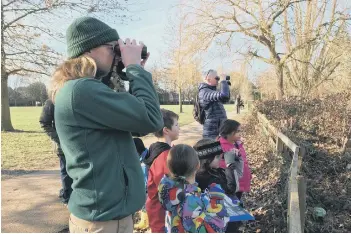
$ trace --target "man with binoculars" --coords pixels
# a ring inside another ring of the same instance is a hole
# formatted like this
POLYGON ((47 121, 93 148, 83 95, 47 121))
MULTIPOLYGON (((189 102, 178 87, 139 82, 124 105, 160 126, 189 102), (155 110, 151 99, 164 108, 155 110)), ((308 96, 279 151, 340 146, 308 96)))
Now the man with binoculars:
POLYGON ((143 69, 149 55, 141 42, 138 46, 135 40, 126 39, 124 43, 119 37, 118 32, 99 20, 91 17, 83 17, 75 20, 69 27, 66 34, 69 59, 62 64, 56 71, 53 77, 53 83, 54 91, 52 97, 55 103, 55 113, 56 127, 66 159, 67 171, 73 180, 72 191, 68 206, 70 213, 69 227, 71 232, 133 232, 133 225, 132 214, 141 209, 145 202, 145 188, 143 175, 136 149, 132 137, 132 132, 145 134, 157 131, 163 127, 163 119, 160 109, 158 97, 152 82, 151 74, 143 69), (120 79, 129 81, 130 92, 116 92, 119 83, 123 83, 120 79), (126 72, 121 71, 126 67, 126 72))
POLYGON ((210 69, 206 74, 204 78, 204 83, 199 84, 199 100, 200 106, 205 112, 205 118, 203 126, 203 138, 210 138, 214 139, 218 137, 219 133, 219 129, 222 122, 227 119, 226 112, 224 108, 223 103, 229 101, 230 97, 230 92, 229 88, 230 82, 230 76, 221 76, 221 79, 215 70, 210 69), (216 88, 220 81, 220 90, 217 92, 216 88))

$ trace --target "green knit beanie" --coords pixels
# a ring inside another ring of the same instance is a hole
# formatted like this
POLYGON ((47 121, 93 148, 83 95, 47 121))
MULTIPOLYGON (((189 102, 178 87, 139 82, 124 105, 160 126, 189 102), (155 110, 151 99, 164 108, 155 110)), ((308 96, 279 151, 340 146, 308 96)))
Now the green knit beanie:
POLYGON ((74 58, 78 57, 84 53, 89 51, 94 48, 112 41, 117 41, 119 38, 117 31, 101 21, 95 18, 89 17, 82 17, 77 19, 71 24, 67 30, 66 34, 68 58, 74 58))

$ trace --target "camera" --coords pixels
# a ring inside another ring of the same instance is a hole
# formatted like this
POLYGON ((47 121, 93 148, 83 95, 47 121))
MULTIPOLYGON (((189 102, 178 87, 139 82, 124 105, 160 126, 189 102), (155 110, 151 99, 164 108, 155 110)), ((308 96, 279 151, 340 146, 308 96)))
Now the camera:
MULTIPOLYGON (((110 73, 107 78, 106 76, 103 82, 104 83, 109 87, 113 79, 115 80, 115 83, 118 82, 122 83, 121 82, 116 80, 121 80, 126 81, 128 80, 126 76, 126 73, 122 71, 125 67, 121 59, 119 60, 115 60, 116 58, 116 56, 122 57, 121 54, 121 52, 119 47, 118 45, 114 47, 114 50, 115 54, 113 67, 110 72, 110 73)), ((144 45, 141 52, 141 59, 146 59, 147 57, 147 47, 144 45)))
POLYGON ((231 86, 230 77, 228 74, 226 77, 226 80, 229 86, 231 86))
MULTIPOLYGON (((147 57, 147 47, 144 45, 142 49, 141 55, 141 59, 146 59, 147 57)), ((114 49, 116 54, 120 57, 121 57, 121 52, 119 46, 115 46, 114 49)))

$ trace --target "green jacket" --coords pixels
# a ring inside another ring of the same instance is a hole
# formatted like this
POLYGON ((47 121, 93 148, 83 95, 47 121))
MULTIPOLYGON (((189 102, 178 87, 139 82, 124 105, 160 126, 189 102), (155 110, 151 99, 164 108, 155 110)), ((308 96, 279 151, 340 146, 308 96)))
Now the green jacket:
POLYGON ((126 92, 115 92, 99 81, 92 78, 82 78, 66 82, 57 94, 55 101, 55 113, 56 127, 66 159, 68 173, 73 180, 73 190, 69 202, 69 209, 72 214, 79 218, 90 221, 106 221, 114 219, 121 219, 141 209, 145 202, 146 196, 143 175, 138 156, 132 137, 131 132, 139 132, 148 133, 157 131, 163 127, 163 121, 158 98, 151 79, 151 74, 138 65, 129 65, 126 71, 130 84, 130 89, 133 95, 126 92))

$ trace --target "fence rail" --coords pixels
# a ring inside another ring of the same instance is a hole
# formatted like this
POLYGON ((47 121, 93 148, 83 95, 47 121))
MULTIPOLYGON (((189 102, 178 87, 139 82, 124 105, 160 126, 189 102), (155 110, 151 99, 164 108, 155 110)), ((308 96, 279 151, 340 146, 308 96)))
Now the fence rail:
POLYGON ((272 125, 264 114, 257 112, 257 117, 264 134, 269 138, 269 142, 273 149, 275 149, 276 154, 280 155, 283 154, 286 158, 290 155, 289 151, 293 152, 292 153, 292 160, 290 168, 290 173, 288 183, 288 215, 287 219, 288 225, 288 232, 293 233, 302 233, 304 230, 305 219, 306 203, 306 182, 303 176, 299 175, 302 159, 304 157, 305 151, 303 147, 300 147, 291 140, 272 125))

